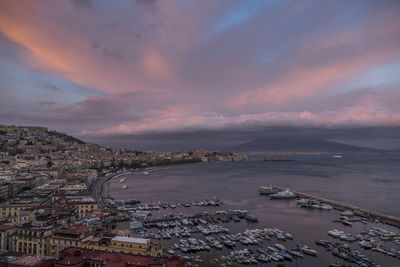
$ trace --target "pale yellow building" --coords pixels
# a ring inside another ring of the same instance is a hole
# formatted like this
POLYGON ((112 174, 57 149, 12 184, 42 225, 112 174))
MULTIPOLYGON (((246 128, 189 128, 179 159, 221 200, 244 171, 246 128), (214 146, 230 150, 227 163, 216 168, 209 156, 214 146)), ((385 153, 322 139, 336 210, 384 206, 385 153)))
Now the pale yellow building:
POLYGON ((82 243, 83 242, 91 237, 90 234, 90 230, 91 230, 89 226, 77 225, 72 225, 70 226, 56 229, 53 233, 48 239, 47 252, 47 256, 53 257, 57 259, 59 258, 59 253, 66 248, 71 247, 81 247, 82 243))
POLYGON ((8 221, 9 224, 16 225, 20 225, 34 221, 36 217, 35 214, 27 210, 20 210, 18 214, 15 216, 7 217, 3 217, 3 219, 8 221))
POLYGON ((0 225, 0 250, 11 251, 12 245, 12 238, 14 234, 15 228, 15 226, 11 225, 0 225))
POLYGON ((84 218, 86 217, 88 212, 98 211, 98 205, 96 201, 91 199, 74 199, 72 200, 68 200, 69 204, 74 205, 79 215, 79 218, 84 218))
POLYGON ((2 204, 4 205, 0 205, 0 218, 13 217, 17 217, 19 214, 21 210, 23 210, 37 206, 37 204, 2 204))
POLYGON ((150 239, 137 238, 120 236, 116 236, 112 238, 91 239, 86 241, 82 243, 81 247, 83 248, 99 250, 110 252, 114 252, 130 254, 139 255, 144 255, 160 257, 163 254, 161 246, 159 244, 155 244, 150 241, 150 239))
POLYGON ((35 221, 30 224, 18 227, 17 227, 13 236, 12 246, 14 252, 18 253, 29 254, 39 256, 46 256, 47 250, 47 240, 49 236, 51 236, 52 232, 55 228, 55 225, 50 224, 46 224, 46 222, 35 221))

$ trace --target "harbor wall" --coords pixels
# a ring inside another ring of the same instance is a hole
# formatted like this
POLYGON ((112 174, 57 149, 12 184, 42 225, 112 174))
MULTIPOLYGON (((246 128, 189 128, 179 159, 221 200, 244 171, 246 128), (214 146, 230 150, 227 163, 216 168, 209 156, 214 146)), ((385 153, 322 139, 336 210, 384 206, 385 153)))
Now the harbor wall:
MULTIPOLYGON (((376 220, 400 228, 400 218, 398 217, 370 210, 358 207, 354 205, 344 203, 316 196, 309 194, 304 193, 295 191, 291 191, 299 198, 314 199, 319 201, 322 203, 331 205, 335 209, 340 211, 351 210, 355 215, 366 218, 366 219, 375 221, 376 220)), ((275 189, 284 191, 287 188, 285 188, 274 186, 275 189)))

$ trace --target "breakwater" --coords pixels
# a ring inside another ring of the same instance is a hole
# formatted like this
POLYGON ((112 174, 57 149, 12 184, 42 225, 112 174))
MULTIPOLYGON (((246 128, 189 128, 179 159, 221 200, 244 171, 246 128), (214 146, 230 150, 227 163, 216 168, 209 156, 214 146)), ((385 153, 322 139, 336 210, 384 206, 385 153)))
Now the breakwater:
MULTIPOLYGON (((299 198, 316 199, 322 203, 330 205, 335 209, 341 211, 350 210, 356 215, 365 218, 369 220, 382 222, 396 227, 400 228, 400 218, 395 216, 365 209, 357 206, 336 201, 305 193, 295 191, 291 191, 299 198)), ((286 189, 281 187, 275 186, 272 188, 282 191, 286 189)))

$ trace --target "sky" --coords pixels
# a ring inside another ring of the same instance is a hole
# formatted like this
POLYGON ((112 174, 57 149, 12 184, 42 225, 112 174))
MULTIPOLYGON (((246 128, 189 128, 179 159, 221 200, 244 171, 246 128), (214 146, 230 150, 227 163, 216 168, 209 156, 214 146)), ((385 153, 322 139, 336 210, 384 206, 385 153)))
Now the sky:
POLYGON ((64 1, 42 0, 1 0, 0 5, 0 124, 41 125, 74 135, 84 140, 107 140, 113 144, 118 137, 172 136, 176 133, 205 134, 198 138, 205 140, 214 133, 238 132, 255 129, 261 131, 273 127, 340 129, 357 128, 393 128, 400 127, 400 1, 341 0, 335 1, 292 1, 288 0, 250 1, 221 0, 217 1, 163 0, 72 0, 64 1))

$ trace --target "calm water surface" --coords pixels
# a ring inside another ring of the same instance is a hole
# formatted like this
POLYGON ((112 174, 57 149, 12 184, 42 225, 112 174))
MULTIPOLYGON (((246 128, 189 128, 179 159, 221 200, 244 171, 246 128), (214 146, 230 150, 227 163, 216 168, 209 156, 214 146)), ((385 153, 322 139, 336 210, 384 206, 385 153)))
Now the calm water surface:
MULTIPOLYGON (((297 240, 284 243, 288 247, 294 247, 296 242, 307 244, 318 250, 319 254, 317 258, 305 257, 297 262, 286 263, 286 266, 325 266, 338 260, 325 251, 322 247, 317 247, 314 242, 321 239, 328 239, 327 230, 337 229, 352 233, 358 233, 373 226, 377 226, 399 231, 390 227, 373 224, 365 225, 355 222, 351 228, 331 221, 339 218, 339 213, 335 211, 323 211, 298 208, 294 201, 280 200, 269 200, 266 196, 258 196, 258 186, 269 184, 286 187, 295 190, 327 198, 394 215, 400 216, 400 157, 384 155, 344 155, 341 159, 326 155, 320 156, 291 156, 297 161, 289 162, 253 162, 205 163, 170 166, 146 176, 141 172, 128 174, 126 182, 128 189, 121 189, 121 183, 117 180, 113 180, 109 185, 109 191, 111 196, 116 199, 138 198, 145 203, 155 202, 188 201, 195 201, 216 196, 223 200, 226 205, 218 208, 202 208, 211 210, 226 209, 247 209, 259 218, 259 223, 247 225, 243 222, 239 224, 227 224, 232 232, 241 232, 245 229, 277 227, 295 235, 297 240)), ((363 251, 365 255, 377 260, 382 266, 400 266, 400 261, 372 251, 363 251)), ((174 211, 192 214, 198 210, 181 208, 174 211)), ((275 239, 264 244, 279 243, 275 239)), ((353 247, 359 247, 354 242, 353 247)), ((224 251, 227 255, 230 251, 224 251)))

